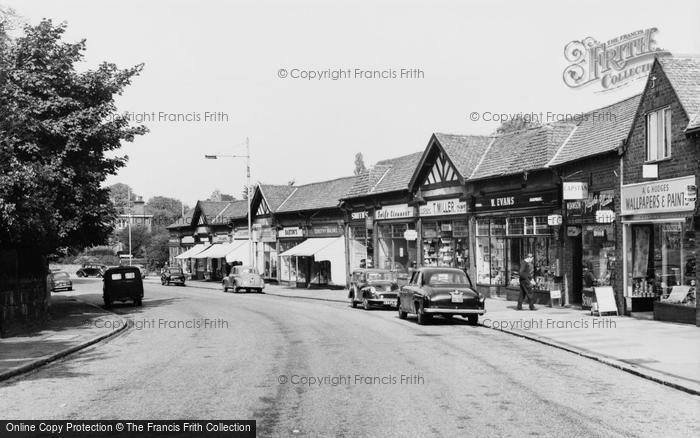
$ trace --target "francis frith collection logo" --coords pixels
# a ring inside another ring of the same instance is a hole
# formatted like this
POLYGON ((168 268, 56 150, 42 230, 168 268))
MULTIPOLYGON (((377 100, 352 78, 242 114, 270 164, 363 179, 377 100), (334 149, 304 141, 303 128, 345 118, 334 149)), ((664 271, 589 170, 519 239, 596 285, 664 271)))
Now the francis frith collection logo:
POLYGON ((622 35, 604 42, 600 42, 591 37, 569 42, 565 47, 564 54, 567 61, 572 63, 565 68, 563 75, 564 83, 571 88, 579 88, 599 82, 603 92, 615 89, 647 76, 652 66, 654 57, 671 56, 671 53, 658 47, 654 38, 658 28, 649 28, 622 35))

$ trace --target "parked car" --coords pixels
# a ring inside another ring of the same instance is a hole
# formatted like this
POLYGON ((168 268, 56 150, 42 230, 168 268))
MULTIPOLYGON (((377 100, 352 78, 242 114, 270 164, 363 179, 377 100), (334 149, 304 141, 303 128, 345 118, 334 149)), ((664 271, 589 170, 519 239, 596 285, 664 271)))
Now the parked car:
POLYGON ((350 288, 348 297, 353 308, 357 306, 361 302, 363 307, 366 311, 375 306, 390 307, 396 307, 397 303, 399 288, 396 277, 391 271, 382 269, 356 269, 352 274, 350 288))
POLYGON ((141 306, 144 294, 143 284, 139 268, 132 266, 122 266, 107 269, 103 276, 103 299, 106 307, 111 307, 114 301, 124 302, 132 299, 135 306, 141 306))
POLYGON ((49 285, 51 292, 56 292, 60 290, 65 290, 69 291, 73 290, 72 285, 68 272, 62 271, 52 271, 49 275, 49 285))
POLYGON ((103 265, 85 265, 76 272, 77 277, 102 277, 107 267, 103 265))
POLYGON ((241 265, 233 267, 229 275, 222 280, 223 291, 226 292, 231 288, 236 293, 244 289, 247 291, 255 291, 259 293, 262 293, 265 286, 264 280, 262 278, 257 269, 251 266, 244 266, 241 265))
POLYGON ((181 268, 172 267, 164 269, 161 275, 161 281, 162 285, 169 285, 173 283, 185 286, 186 277, 181 268))
POLYGON ((485 314, 485 297, 475 290, 468 275, 462 270, 450 268, 421 268, 413 272, 408 284, 403 287, 399 295, 398 311, 400 319, 406 319, 408 314, 416 314, 420 325, 429 323, 433 316, 451 317, 455 315, 460 315, 466 318, 471 325, 477 325, 479 315, 485 314))

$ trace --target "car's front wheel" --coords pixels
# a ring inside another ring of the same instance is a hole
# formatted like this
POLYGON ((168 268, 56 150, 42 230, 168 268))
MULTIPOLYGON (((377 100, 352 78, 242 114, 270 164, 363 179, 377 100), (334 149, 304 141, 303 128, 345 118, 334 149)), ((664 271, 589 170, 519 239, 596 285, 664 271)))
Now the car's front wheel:
POLYGON ((364 299, 363 300, 363 306, 364 310, 370 310, 371 307, 368 300, 366 298, 364 299))
POLYGON ((407 319, 408 313, 402 310, 400 302, 397 303, 398 309, 398 315, 400 319, 407 319))
POLYGON ((479 315, 477 314, 470 314, 467 316, 468 324, 471 325, 477 325, 479 315))
POLYGON ((430 315, 424 312, 423 306, 421 305, 418 310, 417 313, 417 321, 419 325, 427 325, 432 319, 432 315, 430 315))
POLYGON ((103 298, 105 307, 109 308, 110 307, 112 306, 112 300, 110 298, 106 297, 103 298))

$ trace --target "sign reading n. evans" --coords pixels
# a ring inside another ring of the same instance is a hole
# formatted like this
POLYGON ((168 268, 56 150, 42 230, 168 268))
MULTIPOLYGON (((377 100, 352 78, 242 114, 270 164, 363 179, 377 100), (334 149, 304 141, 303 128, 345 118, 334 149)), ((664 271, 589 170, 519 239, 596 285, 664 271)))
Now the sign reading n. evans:
POLYGON ((434 216, 466 213, 467 205, 465 201, 461 201, 457 198, 453 198, 451 199, 430 201, 425 205, 421 206, 419 214, 423 217, 428 216, 434 216))
POLYGON ((691 211, 695 210, 695 198, 693 194, 696 189, 695 176, 684 177, 655 181, 655 182, 632 184, 623 186, 621 192, 621 215, 657 213, 691 211))
POLYGON ((375 211, 375 219, 380 220, 387 219, 391 219, 410 218, 414 216, 414 209, 406 204, 399 204, 397 205, 393 205, 385 206, 380 209, 375 211))

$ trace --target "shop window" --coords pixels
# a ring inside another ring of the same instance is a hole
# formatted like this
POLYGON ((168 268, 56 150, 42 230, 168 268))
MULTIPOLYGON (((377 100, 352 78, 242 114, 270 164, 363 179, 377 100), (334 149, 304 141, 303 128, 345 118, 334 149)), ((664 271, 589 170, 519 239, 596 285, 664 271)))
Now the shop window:
POLYGON ((587 225, 582 231, 582 253, 583 287, 588 288, 599 286, 610 286, 614 284, 615 268, 615 244, 614 227, 611 225, 587 225))
POLYGON ((627 291, 627 295, 633 297, 649 297, 681 304, 696 306, 696 297, 695 270, 697 253, 695 242, 695 233, 683 222, 673 222, 671 223, 637 224, 626 226, 625 231, 627 235, 627 291))
POLYGON ((450 221, 436 221, 434 222, 425 222, 422 228, 423 242, 423 266, 437 266, 452 267, 464 269, 468 268, 468 245, 466 237, 466 224, 450 221))
POLYGON ((521 235, 525 234, 524 230, 525 218, 521 217, 514 218, 507 218, 507 234, 512 235, 521 235))
POLYGON ((476 224, 476 235, 479 236, 489 236, 489 231, 490 221, 487 219, 477 219, 476 224))
POLYGON ((404 236, 405 231, 409 229, 414 229, 414 224, 385 224, 379 226, 379 233, 377 253, 377 268, 387 269, 400 273, 399 278, 403 279, 407 279, 407 274, 410 268, 414 266, 416 261, 417 243, 415 240, 411 241, 406 240, 404 236))
POLYGON ((650 113, 646 115, 647 156, 647 161, 651 161, 660 160, 671 156, 671 142, 672 138, 671 129, 671 115, 672 113, 670 108, 665 108, 650 113))
POLYGON ((349 260, 351 269, 364 268, 369 268, 373 267, 373 255, 372 234, 372 230, 367 230, 365 224, 361 225, 354 225, 349 228, 349 260))

